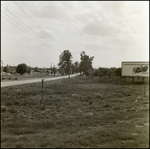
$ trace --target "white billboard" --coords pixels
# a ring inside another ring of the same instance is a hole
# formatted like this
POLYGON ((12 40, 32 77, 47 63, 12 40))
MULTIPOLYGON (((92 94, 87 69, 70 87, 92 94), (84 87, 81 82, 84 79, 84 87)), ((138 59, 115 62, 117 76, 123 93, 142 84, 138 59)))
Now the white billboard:
POLYGON ((132 77, 136 76, 145 77, 149 77, 149 62, 122 62, 122 76, 134 76, 132 77))

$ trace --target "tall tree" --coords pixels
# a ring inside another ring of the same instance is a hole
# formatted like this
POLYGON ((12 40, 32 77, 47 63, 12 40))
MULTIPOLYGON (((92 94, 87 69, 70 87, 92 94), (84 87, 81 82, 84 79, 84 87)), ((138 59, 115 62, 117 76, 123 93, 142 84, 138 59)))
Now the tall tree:
POLYGON ((85 51, 82 51, 80 55, 81 56, 80 60, 81 58, 80 67, 80 72, 84 72, 82 73, 88 75, 88 74, 90 71, 90 69, 91 71, 93 67, 92 66, 92 61, 94 58, 94 56, 90 57, 87 55, 86 55, 85 51))
POLYGON ((59 57, 59 63, 58 64, 60 71, 63 71, 64 73, 69 75, 69 79, 70 77, 70 73, 72 61, 71 58, 72 60, 72 56, 71 52, 68 51, 70 50, 64 50, 59 57))

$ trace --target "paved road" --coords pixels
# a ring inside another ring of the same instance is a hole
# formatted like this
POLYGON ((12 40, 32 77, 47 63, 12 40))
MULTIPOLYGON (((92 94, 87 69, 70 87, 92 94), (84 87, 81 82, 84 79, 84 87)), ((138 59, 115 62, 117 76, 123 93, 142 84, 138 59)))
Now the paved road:
MULTIPOLYGON (((30 80, 32 79, 28 80, 21 80, 13 81, 1 82, 1 88, 4 87, 17 85, 26 84, 40 82, 42 82, 42 79, 44 79, 44 83, 46 81, 56 80, 66 78, 68 78, 68 74, 67 76, 56 77, 52 78, 44 78, 34 79, 30 80)), ((77 74, 70 75, 70 77, 73 77, 79 75, 79 73, 77 74)))

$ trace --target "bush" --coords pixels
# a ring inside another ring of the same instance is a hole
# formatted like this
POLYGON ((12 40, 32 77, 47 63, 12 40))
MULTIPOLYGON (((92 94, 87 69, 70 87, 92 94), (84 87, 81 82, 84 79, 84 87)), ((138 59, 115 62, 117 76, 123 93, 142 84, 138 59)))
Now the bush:
POLYGON ((121 76, 121 68, 117 68, 115 71, 115 75, 117 76, 121 76))
POLYGON ((24 63, 23 64, 19 64, 16 69, 16 72, 21 74, 22 75, 27 72, 28 74, 30 70, 28 66, 24 63))
POLYGON ((99 70, 98 69, 94 69, 93 74, 93 76, 97 76, 95 77, 99 76, 99 70))

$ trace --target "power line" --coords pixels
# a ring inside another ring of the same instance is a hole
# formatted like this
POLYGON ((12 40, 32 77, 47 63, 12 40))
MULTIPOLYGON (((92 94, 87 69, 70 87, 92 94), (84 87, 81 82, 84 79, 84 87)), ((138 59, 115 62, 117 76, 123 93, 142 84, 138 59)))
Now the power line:
MULTIPOLYGON (((42 29, 41 28, 29 15, 18 5, 14 0, 13 2, 26 14, 38 27, 49 37, 62 48, 62 46, 61 46, 53 39, 42 29)), ((64 48, 63 47, 63 49, 64 49, 64 48)))
MULTIPOLYGON (((31 29, 19 19, 14 15, 7 9, 2 5, 2 6, 14 16, 16 17, 14 18, 16 18, 21 22, 33 32, 39 37, 43 40, 42 37, 39 36, 31 29)), ((11 19, 15 21, 15 22, 21 26, 18 22, 17 22, 5 13, 3 11, 3 13, 9 17, 11 19)), ((47 44, 49 44, 47 42, 43 41, 44 42, 47 44)), ((22 27, 25 29, 27 28, 22 27)), ((50 44, 51 48, 53 47, 51 46, 50 44)), ((36 36, 36 38, 37 38, 37 37, 36 36)))
MULTIPOLYGON (((40 58, 29 60, 31 59, 26 59, 25 57, 26 60, 24 61, 34 61, 36 63, 37 60, 38 62, 41 61, 47 61, 48 62, 50 60, 46 59, 48 60, 44 59, 38 59, 40 58)), ((19 60, 19 59, 23 60, 21 58, 17 58, 8 57, 0 56, 5 59, 10 59, 8 60, 13 59, 13 61, 17 61, 17 59, 19 60)), ((21 30, 22 31, 21 29, 16 26, 11 22, 6 19, 9 23, 13 24, 18 30, 17 31, 21 30)), ((3 16, 2 17, 5 19, 3 16)), ((7 23, 6 25, 8 25, 7 23)), ((5 23, 4 22, 4 24, 5 24, 5 23)), ((11 27, 12 27, 12 26, 11 25, 11 27)), ((14 29, 15 29, 15 28, 14 27, 14 29)), ((28 34, 28 36, 29 36, 29 35, 28 34)))
MULTIPOLYGON (((10 23, 15 26, 15 27, 23 32, 32 38, 29 34, 23 31, 22 29, 18 28, 18 26, 17 26, 11 22, 1 15, 1 17, 2 17, 10 23)), ((34 39, 38 42, 40 42, 36 40, 38 39, 34 39)))
MULTIPOLYGON (((33 30, 32 30, 25 24, 19 19, 9 11, 13 16, 14 16, 20 21, 27 27, 36 34, 33 30)), ((21 26, 21 25, 9 16, 5 13, 2 11, 5 15, 6 15, 11 19, 21 26)), ((6 9, 3 5, 2 6, 6 9)), ((27 28, 22 27, 25 29, 27 28)), ((8 9, 7 8, 7 10, 8 10, 8 9)))
MULTIPOLYGON (((6 10, 10 13, 21 22, 33 32, 39 37, 43 40, 42 37, 41 37, 38 35, 31 29, 23 22, 18 18, 10 11, 5 7, 2 5, 6 10)), ((3 13, 6 15, 4 12, 3 13)), ((47 41, 46 43, 48 44, 47 41)))
MULTIPOLYGON (((14 21, 22 27, 20 24, 13 19, 9 16, 3 12, 4 14, 8 16, 8 17, 14 21)), ((40 41, 37 37, 34 37, 34 35, 32 35, 33 37, 39 40, 40 41)), ((23 27, 25 30, 26 28, 23 27)), ((2 17, 5 19, 3 16, 2 17)), ((28 32, 27 34, 29 35, 28 32)), ((46 44, 49 46, 47 43, 46 44)), ((7 19, 7 21, 8 21, 8 20, 7 19)), ((14 24, 13 23, 13 25, 14 25, 14 24)), ((25 31, 25 33, 26 33, 26 32, 25 31)), ((41 42, 42 42, 42 41, 41 40, 41 42)))
MULTIPOLYGON (((2 17, 10 23, 15 26, 15 27, 23 32, 32 38, 33 40, 33 37, 30 36, 31 35, 27 33, 14 24, 1 15, 1 17, 2 17)), ((49 48, 48 45, 46 45, 42 43, 45 47, 49 48)), ((34 36, 34 41, 35 39, 39 44, 39 42, 34 36)), ((55 52, 52 48, 51 51, 52 49, 55 53, 56 51, 55 52)))

